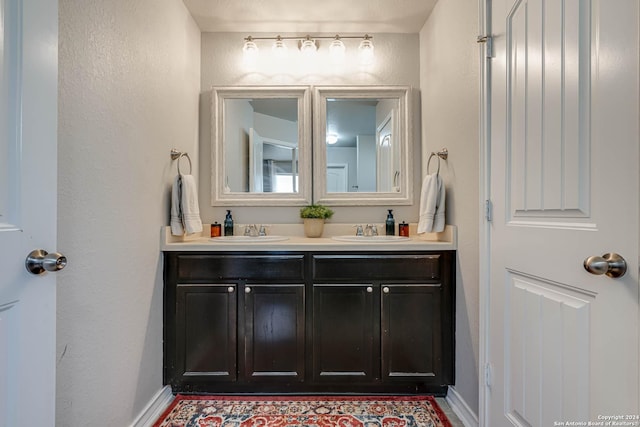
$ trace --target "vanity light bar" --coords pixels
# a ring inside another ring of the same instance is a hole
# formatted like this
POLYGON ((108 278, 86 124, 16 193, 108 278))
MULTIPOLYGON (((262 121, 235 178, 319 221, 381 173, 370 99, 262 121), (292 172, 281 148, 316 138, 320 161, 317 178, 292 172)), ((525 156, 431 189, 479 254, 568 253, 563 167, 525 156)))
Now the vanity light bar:
POLYGON ((362 39, 358 49, 361 61, 365 65, 370 65, 373 61, 374 46, 372 40, 373 36, 366 34, 363 36, 341 36, 337 34, 334 36, 312 36, 308 34, 304 36, 284 36, 278 35, 275 37, 254 37, 250 35, 244 38, 243 50, 245 58, 248 62, 253 62, 256 58, 259 50, 255 40, 273 40, 272 49, 275 55, 281 58, 287 56, 287 47, 284 40, 298 40, 298 49, 305 55, 310 56, 315 54, 319 47, 318 40, 324 39, 333 40, 329 46, 330 57, 336 62, 341 61, 345 55, 346 48, 341 39, 362 39))

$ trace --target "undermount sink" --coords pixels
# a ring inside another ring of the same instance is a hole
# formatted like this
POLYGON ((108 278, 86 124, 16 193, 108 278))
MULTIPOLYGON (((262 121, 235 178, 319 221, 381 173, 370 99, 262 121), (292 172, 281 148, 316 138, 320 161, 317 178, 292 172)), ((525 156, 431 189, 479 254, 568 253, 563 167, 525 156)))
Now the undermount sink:
POLYGON ((290 238, 286 236, 270 235, 265 236, 223 236, 212 238, 210 240, 217 243, 263 243, 272 242, 285 241, 290 238))
POLYGON ((404 236, 387 235, 369 236, 341 235, 343 236, 333 236, 332 239, 334 240, 348 242, 356 242, 363 243, 361 242, 376 243, 388 243, 401 242, 409 240, 411 238, 404 236))

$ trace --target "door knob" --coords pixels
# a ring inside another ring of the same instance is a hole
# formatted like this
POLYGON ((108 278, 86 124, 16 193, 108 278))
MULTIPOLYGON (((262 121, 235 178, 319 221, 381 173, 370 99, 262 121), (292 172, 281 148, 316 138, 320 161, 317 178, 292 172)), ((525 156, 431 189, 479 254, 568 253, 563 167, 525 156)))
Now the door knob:
POLYGON ((28 254, 25 263, 26 268, 31 274, 38 275, 43 273, 46 271, 55 272, 64 268, 67 263, 67 258, 63 255, 57 252, 49 253, 41 249, 36 249, 28 254))
POLYGON ((615 253, 605 253, 602 257, 596 256, 592 256, 585 259, 583 264, 585 269, 590 273, 596 275, 600 275, 604 274, 609 277, 616 278, 622 277, 627 271, 627 264, 623 257, 615 253))

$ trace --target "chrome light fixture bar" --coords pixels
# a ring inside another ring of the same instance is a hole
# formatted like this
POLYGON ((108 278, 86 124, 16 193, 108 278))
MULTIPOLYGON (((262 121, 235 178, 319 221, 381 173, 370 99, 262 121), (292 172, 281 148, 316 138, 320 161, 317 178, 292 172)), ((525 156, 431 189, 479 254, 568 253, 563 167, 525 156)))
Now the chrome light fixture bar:
POLYGON ((316 54, 319 47, 318 40, 333 40, 329 45, 329 52, 332 62, 339 63, 344 59, 346 50, 345 46, 341 39, 362 39, 358 49, 361 62, 365 65, 369 65, 373 62, 374 54, 374 48, 372 40, 373 36, 366 34, 363 36, 341 36, 337 34, 334 36, 312 36, 308 34, 304 36, 284 36, 278 35, 274 37, 259 37, 247 36, 244 40, 243 49, 245 60, 250 63, 255 62, 259 49, 256 41, 273 41, 272 50, 277 58, 283 58, 287 56, 288 52, 285 40, 293 40, 297 41, 298 48, 305 57, 310 57, 316 54))

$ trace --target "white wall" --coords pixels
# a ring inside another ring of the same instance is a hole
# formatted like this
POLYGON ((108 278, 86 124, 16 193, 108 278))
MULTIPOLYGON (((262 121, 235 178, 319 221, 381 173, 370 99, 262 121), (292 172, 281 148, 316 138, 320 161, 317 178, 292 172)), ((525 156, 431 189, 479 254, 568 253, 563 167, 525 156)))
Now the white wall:
POLYGON ((294 143, 298 143, 298 126, 297 121, 291 121, 259 113, 253 113, 254 128, 259 132, 259 134, 267 139, 270 139, 294 143))
POLYGON ((224 134, 224 140, 229 142, 225 148, 225 164, 230 165, 237 165, 237 167, 228 167, 225 179, 225 184, 229 186, 232 191, 248 191, 249 187, 249 176, 248 172, 249 164, 249 140, 250 129, 254 127, 253 120, 253 109, 249 101, 245 99, 231 99, 226 101, 226 107, 230 113, 225 115, 224 134))
POLYGON ((376 174, 377 166, 376 139, 375 135, 358 135, 356 144, 357 164, 357 177, 356 182, 358 187, 357 192, 367 192, 376 191, 376 174))
MULTIPOLYGON (((343 39, 347 49, 347 63, 341 68, 331 64, 326 53, 328 41, 321 41, 317 61, 302 61, 295 59, 283 64, 264 58, 257 68, 250 68, 244 65, 241 48, 245 33, 202 33, 202 56, 200 126, 200 209, 203 222, 222 221, 227 207, 210 207, 211 181, 210 92, 211 86, 237 85, 408 85, 417 89, 420 83, 419 70, 419 46, 417 34, 373 34, 375 49, 375 63, 366 69, 358 65, 357 55, 348 55, 356 50, 359 40, 343 39)), ((231 207, 235 221, 239 223, 299 223, 299 209, 291 207, 284 208, 262 207, 258 209, 249 207, 231 207)), ((387 212, 385 205, 379 209, 368 207, 335 207, 333 221, 351 223, 384 222, 387 212)), ((420 168, 419 93, 414 100, 414 188, 419 188, 420 168)), ((417 200, 413 206, 393 206, 397 221, 418 222, 417 200)), ((270 47, 260 45, 263 55, 270 53, 270 47)))
MULTIPOLYGON (((478 413, 479 308, 478 286, 479 282, 478 264, 479 202, 479 146, 478 125, 479 63, 478 48, 475 40, 478 29, 478 0, 447 0, 438 2, 420 33, 420 49, 422 104, 423 172, 425 173, 429 153, 447 147, 449 151, 449 160, 442 165, 441 172, 446 184, 447 196, 447 223, 458 225, 458 235, 456 309, 456 390, 476 414, 478 413)), ((435 170, 437 161, 433 160, 431 172, 435 170)))
POLYGON ((168 189, 176 171, 168 154, 172 147, 188 151, 198 166, 198 106, 200 67, 200 33, 181 0, 60 0, 59 21, 59 146, 58 249, 69 257, 69 265, 58 276, 57 369, 57 426, 128 426, 162 386, 162 263, 159 242, 159 227, 168 224, 168 189))

